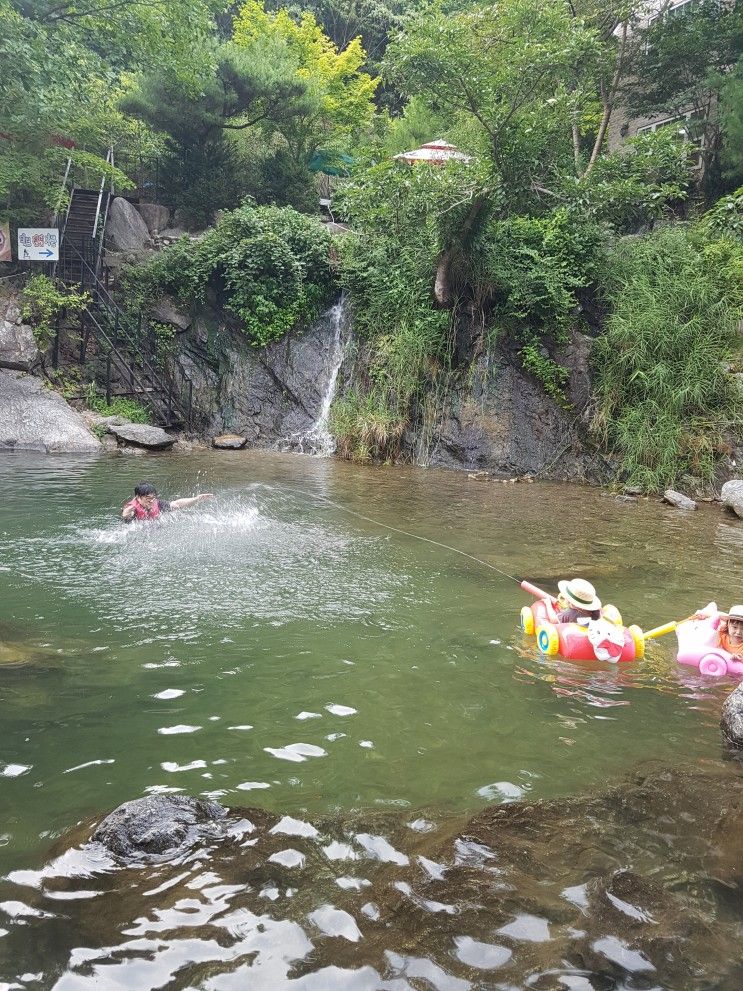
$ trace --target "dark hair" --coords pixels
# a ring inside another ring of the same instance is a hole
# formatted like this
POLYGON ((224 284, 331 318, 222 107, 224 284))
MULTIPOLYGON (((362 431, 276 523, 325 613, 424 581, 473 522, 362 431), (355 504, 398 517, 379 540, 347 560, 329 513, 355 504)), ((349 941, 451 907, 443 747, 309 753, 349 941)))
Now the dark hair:
POLYGON ((135 486, 134 491, 135 496, 137 497, 153 495, 157 495, 157 490, 150 482, 141 482, 135 486))

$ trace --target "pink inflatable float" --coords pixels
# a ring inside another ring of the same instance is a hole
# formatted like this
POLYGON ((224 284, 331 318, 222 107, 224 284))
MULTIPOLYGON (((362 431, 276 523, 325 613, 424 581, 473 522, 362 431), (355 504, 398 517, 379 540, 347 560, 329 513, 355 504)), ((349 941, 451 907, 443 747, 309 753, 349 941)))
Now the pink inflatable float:
POLYGON ((698 668, 701 674, 713 677, 734 676, 743 676, 743 662, 719 646, 719 636, 717 630, 719 617, 712 617, 680 623, 676 629, 679 647, 677 657, 678 663, 698 668))
POLYGON ((626 662, 637 660, 644 656, 645 642, 642 631, 638 626, 624 627, 620 613, 615 606, 607 605, 602 608, 600 620, 595 620, 586 626, 575 623, 557 623, 556 599, 525 580, 520 586, 536 598, 532 605, 523 607, 520 614, 521 629, 528 635, 536 634, 538 650, 543 654, 550 656, 559 655, 568 660, 626 662))

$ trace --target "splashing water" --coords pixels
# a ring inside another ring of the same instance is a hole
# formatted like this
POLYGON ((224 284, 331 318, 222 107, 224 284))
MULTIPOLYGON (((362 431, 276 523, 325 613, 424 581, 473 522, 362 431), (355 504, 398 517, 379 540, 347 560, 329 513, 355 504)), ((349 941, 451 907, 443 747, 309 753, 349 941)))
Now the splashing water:
POLYGON ((328 425, 330 410, 336 391, 338 375, 345 355, 345 349, 342 337, 343 320, 345 309, 345 297, 343 297, 328 312, 334 336, 333 341, 332 367, 316 420, 307 431, 293 433, 280 444, 282 451, 292 451, 322 457, 330 457, 335 451, 335 440, 328 430, 328 425))

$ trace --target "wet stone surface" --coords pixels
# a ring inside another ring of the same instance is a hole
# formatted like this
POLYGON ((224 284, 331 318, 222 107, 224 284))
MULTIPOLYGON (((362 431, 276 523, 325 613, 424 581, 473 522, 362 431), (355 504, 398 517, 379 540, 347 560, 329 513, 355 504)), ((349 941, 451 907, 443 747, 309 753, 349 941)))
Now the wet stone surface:
POLYGON ((301 989, 305 991, 470 991, 524 987, 540 989, 732 989, 740 987, 741 880, 743 876, 743 771, 733 762, 703 772, 647 765, 622 784, 592 797, 491 806, 469 820, 432 818, 387 812, 307 820, 250 809, 233 810, 221 820, 220 838, 202 834, 198 843, 160 863, 124 868, 89 839, 90 825, 68 838, 66 848, 38 871, 14 871, 0 884, 0 977, 16 988, 53 987, 59 991, 107 988, 301 989))

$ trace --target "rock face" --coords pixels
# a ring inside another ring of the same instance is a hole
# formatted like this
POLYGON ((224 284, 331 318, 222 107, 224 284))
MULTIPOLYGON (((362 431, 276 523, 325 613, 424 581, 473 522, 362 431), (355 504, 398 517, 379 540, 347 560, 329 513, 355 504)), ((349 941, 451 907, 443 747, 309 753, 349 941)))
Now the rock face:
POLYGON ((688 511, 697 510, 697 504, 694 500, 686 496, 681 493, 671 489, 667 489, 664 493, 663 498, 664 501, 677 508, 688 511))
POLYGON ((127 863, 145 858, 162 857, 183 851, 200 840, 218 835, 219 826, 227 815, 226 810, 219 804, 179 795, 153 795, 122 804, 101 822, 91 837, 92 841, 103 845, 120 860, 127 863))
POLYGON ((192 322, 192 318, 186 313, 184 313, 170 297, 163 297, 154 307, 152 311, 152 316, 155 320, 175 327, 177 331, 186 331, 192 322))
POLYGON ((88 430, 81 416, 58 394, 47 388, 40 379, 17 372, 0 371, 0 450, 20 450, 53 453, 101 452, 101 445, 97 438, 88 430))
POLYGON ((245 447, 247 443, 247 438, 233 434, 226 434, 212 438, 212 447, 220 449, 241 449, 245 447))
POLYGON ((164 230, 168 227, 170 220, 170 208, 161 204, 139 203, 136 208, 138 212, 144 221, 151 235, 155 231, 159 232, 164 230))
MULTIPOLYGON (((209 411, 204 426, 207 434, 233 434, 246 438, 251 445, 274 447, 285 439, 309 429, 317 420, 338 355, 336 335, 338 330, 329 311, 308 330, 290 334, 264 348, 252 348, 238 329, 232 330, 231 341, 216 355, 213 341, 228 338, 230 332, 221 327, 218 334, 204 318, 197 319, 187 333, 181 336, 182 351, 180 359, 183 368, 194 382, 194 404, 197 409, 209 411)), ((343 319, 342 335, 348 334, 347 313, 343 319)))
POLYGON ((166 449, 175 443, 176 437, 167 434, 162 428, 144 424, 131 423, 117 424, 111 423, 108 428, 109 432, 115 435, 118 440, 144 448, 159 449, 166 449))
POLYGON ((578 481, 604 481, 609 474, 607 462, 584 444, 581 434, 579 414, 587 402, 590 386, 587 369, 588 342, 577 333, 573 342, 561 357, 570 371, 568 395, 575 408, 567 411, 547 396, 541 384, 523 370, 517 355, 505 348, 486 352, 476 359, 467 380, 450 393, 443 406, 435 412, 433 422, 418 428, 405 442, 411 459, 434 466, 496 472, 511 475, 532 475, 578 481))
POLYGON ((19 297, 14 294, 0 300, 0 367, 24 371, 29 371, 39 362, 40 354, 31 327, 22 322, 19 297))
POLYGON ((720 725, 724 741, 735 748, 743 748, 743 684, 741 684, 727 697, 722 708, 720 725))
POLYGON ((725 505, 736 513, 739 517, 743 518, 743 479, 731 479, 722 486, 721 495, 722 500, 725 505))
POLYGON ((117 196, 112 202, 106 226, 106 233, 107 247, 111 250, 118 252, 137 252, 141 251, 150 244, 150 233, 146 224, 135 207, 126 200, 117 196))

